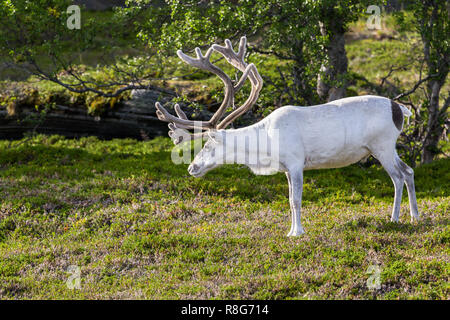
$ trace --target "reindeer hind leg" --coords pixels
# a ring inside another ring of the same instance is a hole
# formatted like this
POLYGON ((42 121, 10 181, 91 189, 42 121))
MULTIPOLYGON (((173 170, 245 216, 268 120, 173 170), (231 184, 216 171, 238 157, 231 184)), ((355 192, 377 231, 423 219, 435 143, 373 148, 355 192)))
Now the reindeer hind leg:
POLYGON ((415 189, 414 176, 414 172, 412 168, 411 168, 402 161, 396 153, 395 156, 396 167, 403 173, 408 194, 410 208, 411 222, 415 219, 415 220, 419 220, 420 216, 418 209, 416 196, 415 189))
POLYGON ((378 159, 383 167, 387 172, 393 182, 395 190, 394 200, 391 218, 391 221, 398 222, 399 218, 403 188, 403 184, 405 183, 405 175, 397 163, 396 156, 396 152, 394 147, 393 150, 389 152, 384 150, 381 152, 372 152, 373 156, 378 159))

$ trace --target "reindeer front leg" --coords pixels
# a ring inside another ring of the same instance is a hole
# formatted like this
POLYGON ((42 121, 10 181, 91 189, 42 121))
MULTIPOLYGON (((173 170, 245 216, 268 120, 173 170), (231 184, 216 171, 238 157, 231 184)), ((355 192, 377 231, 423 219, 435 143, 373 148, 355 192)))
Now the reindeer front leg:
POLYGON ((289 185, 289 196, 291 212, 292 217, 291 224, 291 228, 287 236, 301 236, 304 232, 303 228, 301 224, 301 205, 303 185, 303 168, 297 168, 299 169, 289 170, 286 174, 289 185))

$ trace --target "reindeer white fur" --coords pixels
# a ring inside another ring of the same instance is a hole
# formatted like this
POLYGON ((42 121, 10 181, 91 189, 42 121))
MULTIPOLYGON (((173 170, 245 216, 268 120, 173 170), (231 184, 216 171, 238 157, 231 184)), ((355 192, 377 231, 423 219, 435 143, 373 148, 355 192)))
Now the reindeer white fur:
MULTIPOLYGON (((207 128, 208 140, 188 168, 189 173, 196 177, 202 176, 207 172, 225 163, 238 163, 246 165, 256 174, 271 174, 277 172, 285 172, 289 185, 289 196, 292 219, 291 228, 287 236, 298 236, 304 233, 301 221, 301 205, 303 185, 303 170, 344 167, 371 155, 378 159, 393 181, 395 189, 395 194, 391 220, 398 222, 403 185, 405 183, 408 191, 411 219, 419 219, 415 191, 413 170, 398 158, 395 145, 402 128, 404 116, 411 116, 409 110, 387 98, 375 96, 357 96, 338 100, 324 104, 310 107, 288 106, 281 107, 256 124, 240 129, 222 129, 213 123, 211 127, 207 128), (279 146, 277 152, 270 155, 263 153, 254 145, 242 143, 236 145, 235 141, 247 137, 256 135, 268 137, 270 145, 279 146), (259 153, 255 156, 261 160, 257 163, 249 161, 254 153, 259 153)), ((159 119, 172 123, 171 129, 196 127, 193 122, 189 122, 183 112, 176 106, 178 118, 171 116, 161 105, 157 104, 159 119)), ((263 83, 254 65, 246 65, 240 57, 241 66, 240 70, 248 74, 239 81, 251 74, 252 90, 250 100, 254 102, 263 83)), ((229 42, 224 48, 214 45, 213 49, 223 54, 231 64, 234 55, 238 56, 246 45, 243 37, 238 54, 233 51, 229 42)), ((198 61, 209 57, 208 53, 204 58, 197 50, 198 61)), ((241 111, 250 107, 245 104, 233 112, 241 111)), ((186 55, 181 58, 186 61, 186 55)))

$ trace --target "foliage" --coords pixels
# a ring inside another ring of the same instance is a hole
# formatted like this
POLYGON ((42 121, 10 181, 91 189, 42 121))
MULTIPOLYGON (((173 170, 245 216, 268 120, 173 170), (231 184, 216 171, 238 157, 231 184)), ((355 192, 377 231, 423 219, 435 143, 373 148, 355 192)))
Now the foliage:
MULTIPOLYGON (((18 1, 2 0, 0 8, 0 50, 8 55, 14 62, 19 63, 25 62, 32 64, 36 73, 40 73, 40 67, 37 63, 37 57, 41 55, 45 55, 53 59, 53 62, 60 65, 61 53, 66 52, 66 46, 70 46, 71 52, 76 52, 84 50, 92 44, 96 29, 97 24, 87 20, 80 30, 71 30, 66 26, 66 22, 69 16, 67 9, 71 2, 64 0, 44 0, 34 1, 22 0, 18 1)), ((44 72, 51 72, 51 70, 41 70, 44 72)))
POLYGON ((321 65, 328 63, 326 50, 335 32, 343 33, 347 30, 349 23, 356 21, 366 7, 366 1, 338 0, 305 1, 291 0, 282 2, 270 0, 218 1, 172 0, 158 3, 148 0, 128 0, 128 7, 120 10, 123 15, 145 17, 144 22, 140 18, 136 24, 139 29, 139 36, 149 47, 156 48, 165 56, 173 55, 176 49, 182 48, 186 51, 191 51, 195 45, 222 42, 227 38, 237 41, 242 35, 247 35, 252 42, 251 52, 268 53, 288 62, 290 71, 283 76, 283 71, 279 70, 280 76, 265 79, 275 87, 281 88, 279 94, 285 98, 284 104, 292 103, 308 105, 320 102, 316 93, 317 79, 321 65), (325 26, 325 32, 321 34, 320 25, 325 26))
MULTIPOLYGON (((0 11, 0 52, 10 57, 6 63, 12 68, 37 76, 41 80, 49 80, 72 92, 82 94, 89 93, 109 98, 117 97, 132 89, 153 88, 145 81, 149 76, 148 68, 153 64, 145 62, 150 60, 151 51, 136 46, 137 40, 130 21, 123 17, 109 15, 109 19, 98 19, 99 15, 92 14, 82 11, 81 28, 71 30, 66 26, 70 16, 67 9, 71 2, 66 0, 43 0, 39 1, 19 0, 15 1, 3 0, 0 11), (103 71, 99 79, 97 72, 87 72, 78 65, 83 63, 82 55, 91 50, 101 50, 102 54, 96 62, 96 71, 100 71, 102 63, 108 65, 108 69, 103 71), (116 52, 118 46, 127 46, 143 55, 138 59, 130 59, 126 56, 116 58, 112 53, 116 52)), ((155 75, 153 70, 150 77, 155 75)))
MULTIPOLYGON (((409 101, 409 105, 413 108, 415 115, 413 124, 410 129, 409 139, 411 144, 416 144, 420 146, 418 154, 422 163, 428 163, 441 153, 439 146, 440 140, 446 136, 449 122, 447 109, 450 105, 450 95, 446 92, 441 92, 447 82, 450 64, 450 26, 448 16, 448 3, 442 1, 428 0, 416 0, 410 2, 416 28, 421 38, 423 46, 423 54, 421 58, 420 78, 412 89, 400 94, 397 98, 407 97, 421 87, 423 91, 422 99, 418 105, 409 101), (422 79, 422 70, 425 75, 422 79)), ((403 13, 396 13, 398 23, 404 30, 410 26, 403 13)))
POLYGON ((173 56, 176 49, 182 48, 187 51, 200 44, 208 44, 228 38, 236 40, 242 35, 247 35, 253 42, 252 51, 269 53, 288 61, 290 71, 284 76, 268 79, 276 87, 282 87, 288 103, 312 104, 318 101, 315 89, 319 69, 326 61, 325 49, 330 34, 320 34, 319 22, 336 29, 345 30, 350 22, 354 21, 360 16, 365 2, 346 0, 299 1, 295 0, 279 2, 271 0, 219 1, 206 2, 170 0, 166 1, 128 0, 126 8, 118 8, 110 21, 84 18, 81 30, 69 30, 65 25, 68 16, 65 10, 69 2, 62 0, 48 0, 37 2, 22 0, 14 2, 4 0, 4 5, 0 15, 5 27, 0 36, 0 51, 8 52, 15 63, 44 78, 55 82, 74 92, 82 93, 87 91, 108 97, 119 95, 126 90, 148 87, 164 70, 173 67, 163 62, 168 57, 173 56), (148 57, 135 63, 131 61, 114 61, 114 71, 107 79, 98 79, 76 69, 73 62, 77 57, 73 53, 80 54, 91 48, 100 47, 107 50, 110 39, 118 39, 112 46, 120 45, 122 37, 127 37, 140 52, 148 57), (43 54, 52 61, 47 70, 43 61, 37 58, 43 54), (141 40, 141 46, 137 45, 136 40, 141 40), (120 30, 114 26, 121 25, 120 30), (71 54, 67 55, 67 47, 71 54), (155 54, 155 59, 149 59, 155 54))
POLYGON ((285 175, 255 176, 247 169, 237 166, 227 166, 213 171, 200 180, 187 175, 187 165, 174 166, 170 159, 171 141, 166 137, 140 143, 132 139, 101 141, 93 137, 70 140, 57 136, 37 136, 25 141, 14 149, 6 149, 9 141, 0 141, 0 186, 2 194, 0 209, 0 299, 68 299, 79 298, 102 299, 181 299, 185 298, 262 299, 448 299, 449 249, 450 160, 441 160, 415 169, 416 188, 422 221, 410 225, 407 200, 405 195, 399 223, 389 222, 394 190, 388 175, 378 165, 363 169, 357 165, 346 168, 305 172, 304 198, 302 214, 306 235, 294 239, 286 237, 290 225, 288 190, 285 175), (66 281, 70 275, 66 270, 71 264, 81 267, 81 290, 67 289, 66 281), (369 275, 365 273, 371 265, 381 266, 381 289, 369 290, 366 285, 369 275))

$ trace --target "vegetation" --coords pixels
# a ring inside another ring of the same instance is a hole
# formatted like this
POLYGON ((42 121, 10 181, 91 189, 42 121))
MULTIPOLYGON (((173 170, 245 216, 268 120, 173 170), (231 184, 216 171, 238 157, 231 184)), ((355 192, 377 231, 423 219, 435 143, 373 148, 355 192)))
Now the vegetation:
POLYGON ((214 170, 202 179, 195 179, 187 174, 187 165, 173 165, 170 159, 171 142, 167 137, 144 142, 129 140, 100 141, 92 137, 72 141, 56 136, 38 136, 26 141, 0 142, 0 185, 2 196, 0 211, 0 299, 133 298, 171 299, 192 298, 314 299, 322 298, 365 299, 449 299, 449 253, 450 160, 441 160, 415 169, 418 202, 422 220, 411 225, 406 198, 402 205, 400 223, 389 222, 394 189, 388 176, 380 166, 363 167, 356 165, 347 168, 306 172, 302 218, 307 235, 295 239, 286 237, 290 225, 287 182, 284 175, 255 176, 245 167, 229 166, 214 170), (81 289, 67 289, 66 282, 71 275, 67 270, 70 265, 79 266, 81 271, 81 289), (381 289, 370 290, 366 284, 370 275, 366 273, 372 264, 380 267, 381 289))
MULTIPOLYGON (((438 146, 441 138, 446 133, 445 128, 445 124, 449 122, 447 110, 450 105, 450 96, 447 91, 445 96, 440 93, 444 87, 448 79, 448 75, 450 68, 450 50, 449 39, 450 35, 449 8, 448 3, 434 0, 417 0, 413 2, 413 11, 417 25, 416 28, 421 37, 423 45, 423 63, 427 65, 426 72, 426 76, 419 81, 426 82, 424 103, 418 107, 422 110, 415 109, 416 117, 416 127, 420 133, 416 135, 415 140, 422 144, 422 163, 430 163, 440 151, 438 146), (421 112, 425 114, 424 118, 416 115, 421 112)), ((401 21, 400 25, 404 25, 403 20, 404 14, 400 13, 401 21)), ((419 87, 417 83, 415 87, 419 87)))

